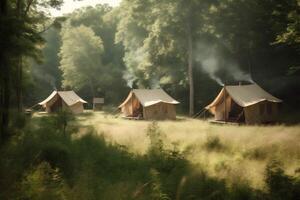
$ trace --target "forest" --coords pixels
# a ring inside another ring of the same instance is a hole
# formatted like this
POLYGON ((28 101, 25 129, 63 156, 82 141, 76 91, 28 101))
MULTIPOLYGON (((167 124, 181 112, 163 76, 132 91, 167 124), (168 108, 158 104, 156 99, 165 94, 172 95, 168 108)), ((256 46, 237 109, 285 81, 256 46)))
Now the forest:
POLYGON ((300 199, 300 126, 300 0, 122 0, 119 6, 113 7, 107 3, 84 7, 60 16, 52 16, 49 10, 61 8, 65 0, 0 0, 0 195, 1 199, 179 199, 300 199), (205 120, 192 118, 214 100, 224 85, 252 84, 256 83, 273 95, 281 99, 279 121, 275 125, 238 127, 209 125, 205 120), (178 119, 167 126, 162 122, 127 122, 115 115, 119 106, 132 89, 155 89, 161 88, 181 103, 177 107, 178 119), (105 104, 101 113, 86 112, 77 116, 62 112, 51 115, 41 115, 39 103, 55 90, 73 90, 86 101, 85 110, 91 110, 94 96, 105 98, 105 104), (251 174, 250 166, 259 171, 254 177, 232 178, 233 171, 242 168, 238 163, 251 174), (236 137, 239 142, 230 141, 230 132, 244 135, 236 137), (216 164, 207 164, 203 156, 220 161, 216 164), (141 144, 129 143, 122 134, 130 134, 130 139, 141 144), (250 135, 261 132, 263 136, 257 135, 257 144, 250 135), (177 133, 187 135, 175 140, 177 133), (191 137, 201 142, 194 144, 191 137), (27 110, 35 114, 29 116, 27 110))

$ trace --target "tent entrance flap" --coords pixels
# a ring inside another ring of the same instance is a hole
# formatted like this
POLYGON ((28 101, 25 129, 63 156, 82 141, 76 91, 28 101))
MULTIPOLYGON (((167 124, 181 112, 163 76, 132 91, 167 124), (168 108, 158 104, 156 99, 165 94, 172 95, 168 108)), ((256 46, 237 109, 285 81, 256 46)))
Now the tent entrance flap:
POLYGON ((56 101, 50 106, 49 105, 50 112, 58 112, 62 110, 63 104, 62 100, 59 96, 56 101))
POLYGON ((143 107, 139 101, 136 97, 135 94, 131 93, 129 98, 123 103, 121 108, 123 113, 124 113, 125 117, 143 117, 143 107))
POLYGON ((143 108, 140 103, 139 106, 134 108, 133 110, 132 117, 136 117, 143 118, 143 108))
POLYGON ((228 121, 233 122, 245 122, 244 110, 243 107, 239 106, 236 102, 232 101, 231 104, 231 108, 229 109, 228 120, 228 121))
POLYGON ((135 94, 133 94, 129 102, 128 103, 132 105, 130 105, 131 107, 131 111, 132 109, 131 115, 128 117, 138 117, 142 118, 143 116, 143 108, 141 104, 137 98, 136 98, 135 94))

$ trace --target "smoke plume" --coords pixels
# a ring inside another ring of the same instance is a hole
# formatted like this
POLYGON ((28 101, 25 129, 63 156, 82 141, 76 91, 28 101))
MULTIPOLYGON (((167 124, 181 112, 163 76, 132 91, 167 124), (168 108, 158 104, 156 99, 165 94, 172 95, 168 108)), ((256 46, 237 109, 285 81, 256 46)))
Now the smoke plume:
POLYGON ((136 77, 132 74, 126 71, 123 73, 123 79, 126 80, 127 84, 128 87, 133 88, 133 84, 136 79, 136 77))
POLYGON ((128 86, 131 88, 133 87, 133 83, 137 80, 137 78, 134 73, 134 71, 138 71, 138 69, 143 69, 143 65, 147 64, 147 59, 148 55, 143 48, 144 47, 137 48, 134 46, 128 51, 126 51, 124 59, 124 61, 127 67, 127 69, 123 74, 123 79, 126 80, 128 86))
POLYGON ((158 78, 157 77, 153 77, 149 80, 150 84, 149 82, 150 86, 150 88, 153 89, 159 89, 160 87, 160 82, 158 78))
POLYGON ((210 77, 211 79, 215 80, 218 84, 223 86, 224 84, 220 77, 219 78, 218 73, 222 70, 229 74, 235 81, 244 81, 253 82, 253 81, 250 74, 243 71, 239 68, 237 63, 228 59, 224 58, 218 50, 217 46, 213 44, 214 45, 210 45, 203 42, 199 42, 196 46, 196 49, 194 57, 196 62, 197 62, 203 71, 207 73, 210 77))

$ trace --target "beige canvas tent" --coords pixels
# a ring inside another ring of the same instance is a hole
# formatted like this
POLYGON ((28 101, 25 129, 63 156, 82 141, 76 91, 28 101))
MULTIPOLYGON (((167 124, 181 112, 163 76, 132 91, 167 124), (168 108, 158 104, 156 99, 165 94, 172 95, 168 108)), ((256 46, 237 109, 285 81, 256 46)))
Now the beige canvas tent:
POLYGON ((164 90, 160 89, 133 89, 129 94, 125 101, 119 106, 125 117, 132 118, 142 118, 148 120, 176 119, 176 109, 175 105, 180 103, 175 100, 167 94, 164 90))
POLYGON ((276 121, 278 112, 278 103, 282 102, 281 100, 273 96, 264 90, 256 84, 249 84, 251 85, 246 85, 224 86, 222 90, 211 104, 206 107, 215 117, 216 122, 217 121, 242 122, 249 124, 267 123, 276 121))
POLYGON ((43 101, 38 104, 42 106, 43 106, 48 113, 58 111, 62 109, 70 110, 73 114, 82 113, 84 109, 83 106, 84 103, 88 103, 82 99, 73 91, 53 91, 50 95, 49 97, 48 97, 43 101))

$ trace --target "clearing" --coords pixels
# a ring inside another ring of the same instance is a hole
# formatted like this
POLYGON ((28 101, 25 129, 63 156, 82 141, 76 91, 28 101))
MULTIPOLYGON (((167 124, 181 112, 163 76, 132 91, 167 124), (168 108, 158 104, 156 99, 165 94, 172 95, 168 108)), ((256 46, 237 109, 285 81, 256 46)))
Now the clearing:
MULTIPOLYGON (((251 126, 219 125, 211 124, 206 121, 182 117, 178 117, 177 121, 159 121, 158 124, 160 129, 164 136, 164 143, 169 148, 179 148, 189 160, 208 172, 210 175, 225 178, 233 183, 240 179, 248 181, 254 188, 262 188, 265 169, 268 162, 273 159, 279 160, 282 164, 287 174, 293 175, 295 171, 300 165, 300 125, 288 126, 283 125, 263 126, 251 126)), ((102 112, 88 112, 78 117, 81 127, 92 126, 98 134, 103 134, 108 141, 114 142, 126 146, 129 151, 140 154, 144 153, 147 149, 149 142, 146 131, 150 121, 140 121, 128 120, 109 114, 102 112)))

